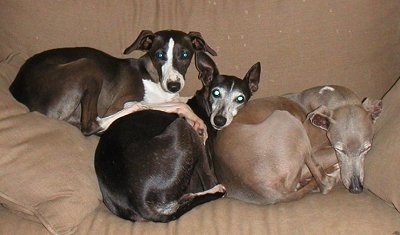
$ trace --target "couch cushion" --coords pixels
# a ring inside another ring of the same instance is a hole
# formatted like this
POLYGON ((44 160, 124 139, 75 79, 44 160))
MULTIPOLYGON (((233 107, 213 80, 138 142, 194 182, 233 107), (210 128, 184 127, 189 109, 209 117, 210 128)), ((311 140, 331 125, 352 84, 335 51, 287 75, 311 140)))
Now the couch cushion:
MULTIPOLYGON (((171 234, 206 234, 210 235, 227 234, 278 234, 283 235, 302 234, 306 235, 313 234, 335 235, 340 234, 361 234, 365 235, 386 234, 398 234, 400 226, 399 214, 395 209, 387 205, 384 201, 367 191, 360 194, 351 194, 343 187, 338 187, 328 194, 324 195, 317 193, 306 196, 304 199, 288 203, 283 203, 275 205, 259 206, 228 199, 220 199, 197 207, 185 214, 178 220, 166 223, 139 222, 135 223, 116 217, 102 204, 85 218, 79 226, 76 234, 94 235, 103 234, 171 234)), ((41 235, 48 234, 40 225, 28 220, 23 220, 17 215, 0 207, 0 234, 26 234, 28 230, 30 235, 37 234, 41 235)))
POLYGON ((367 191, 361 194, 351 194, 343 187, 338 187, 328 194, 324 195, 317 193, 307 196, 300 200, 288 203, 282 203, 275 205, 259 206, 225 198, 208 203, 195 208, 184 215, 180 219, 166 224, 160 223, 133 223, 119 218, 110 213, 104 206, 100 206, 96 211, 87 216, 77 230, 77 234, 210 234, 278 234, 282 235, 303 234, 392 234, 400 228, 399 215, 396 210, 390 207, 383 201, 367 191))
POLYGON ((55 234, 68 234, 74 232, 77 226, 85 216, 97 207, 101 198, 93 166, 93 153, 98 141, 97 137, 84 137, 78 129, 64 122, 48 118, 36 112, 29 112, 25 106, 17 102, 8 91, 8 87, 15 76, 19 68, 27 56, 14 53, 0 63, 0 194, 0 203, 6 207, 29 215, 39 221, 51 232, 55 234))
POLYGON ((365 180, 365 184, 368 189, 400 210, 400 189, 399 185, 400 179, 399 169, 400 163, 400 123, 399 119, 400 113, 400 81, 399 79, 383 98, 383 110, 381 115, 376 124, 376 133, 372 148, 366 159, 365 180))

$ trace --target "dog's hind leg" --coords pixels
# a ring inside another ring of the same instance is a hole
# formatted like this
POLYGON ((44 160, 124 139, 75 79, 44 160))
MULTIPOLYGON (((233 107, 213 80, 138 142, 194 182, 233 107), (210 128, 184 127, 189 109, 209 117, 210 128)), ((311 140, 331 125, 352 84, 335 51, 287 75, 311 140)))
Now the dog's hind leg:
POLYGON ((178 218, 185 213, 195 207, 204 203, 221 198, 221 197, 225 196, 226 192, 226 188, 223 185, 219 184, 208 190, 202 192, 185 194, 181 197, 179 201, 178 200, 179 207, 175 214, 173 216, 175 219, 178 218))
POLYGON ((101 91, 104 78, 103 77, 105 76, 98 67, 98 66, 94 61, 87 59, 81 59, 75 62, 75 67, 76 71, 80 69, 88 72, 81 75, 82 77, 78 81, 83 81, 81 85, 82 89, 81 108, 81 130, 84 135, 89 135, 97 133, 100 129, 99 125, 96 119, 98 115, 98 102, 99 96, 101 91))
POLYGON ((85 92, 84 96, 82 97, 81 104, 81 121, 82 125, 81 126, 81 130, 84 135, 91 135, 97 133, 100 129, 100 127, 96 120, 97 114, 97 96, 88 91, 89 92, 85 92))
POLYGON ((206 151, 207 151, 204 147, 199 137, 195 132, 192 135, 193 142, 193 146, 197 146, 197 150, 194 150, 198 157, 196 157, 198 160, 194 168, 194 169, 187 192, 198 192, 206 190, 211 188, 218 184, 218 181, 214 173, 208 157, 206 151))
POLYGON ((183 195, 176 201, 156 205, 152 205, 153 209, 158 213, 153 214, 153 218, 150 219, 153 221, 166 222, 177 219, 184 214, 189 211, 193 208, 204 203, 221 198, 226 194, 226 190, 224 186, 219 184, 208 190, 196 193, 188 193, 183 195))

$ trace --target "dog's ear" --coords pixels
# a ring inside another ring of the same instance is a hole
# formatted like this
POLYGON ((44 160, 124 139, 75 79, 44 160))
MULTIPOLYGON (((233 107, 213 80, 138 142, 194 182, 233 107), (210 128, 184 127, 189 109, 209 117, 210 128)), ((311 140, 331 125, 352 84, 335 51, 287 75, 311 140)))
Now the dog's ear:
POLYGON ((252 94, 258 90, 260 78, 261 69, 261 65, 260 62, 258 62, 252 66, 246 74, 244 78, 245 81, 247 81, 250 90, 252 94))
POLYGON ((326 131, 328 130, 330 126, 334 121, 332 117, 332 111, 327 108, 327 107, 322 105, 318 108, 307 115, 307 119, 309 119, 311 123, 315 126, 320 128, 326 131))
POLYGON ((362 105, 365 110, 370 113, 373 124, 378 119, 382 111, 383 107, 382 100, 372 100, 368 98, 364 98, 362 102, 362 105))
POLYGON ((217 56, 217 54, 205 41, 202 36, 199 32, 189 32, 188 34, 191 39, 193 47, 195 50, 200 51, 207 52, 214 56, 217 56))
POLYGON ((218 69, 215 63, 206 53, 202 52, 196 52, 195 55, 195 64, 197 69, 199 73, 198 77, 202 82, 204 86, 209 86, 213 78, 213 76, 220 74, 219 73, 218 69))
POLYGON ((151 47, 154 38, 154 34, 152 31, 146 30, 142 30, 138 37, 129 47, 124 50, 123 54, 128 54, 135 50, 137 50, 148 51, 151 47))

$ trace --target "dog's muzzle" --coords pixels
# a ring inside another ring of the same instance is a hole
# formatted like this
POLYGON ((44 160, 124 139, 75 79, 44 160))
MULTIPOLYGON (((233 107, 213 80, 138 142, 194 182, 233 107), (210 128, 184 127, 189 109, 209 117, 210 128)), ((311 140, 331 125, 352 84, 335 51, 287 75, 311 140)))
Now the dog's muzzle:
POLYGON ((181 83, 179 82, 168 82, 167 84, 167 88, 169 92, 176 93, 180 91, 181 89, 181 83))
POLYGON ((353 176, 351 179, 349 187, 349 192, 356 194, 361 193, 363 190, 363 184, 361 182, 359 177, 353 176))
POLYGON ((227 120, 228 119, 221 115, 216 115, 213 119, 213 123, 215 128, 218 129, 222 129, 226 124, 227 120))

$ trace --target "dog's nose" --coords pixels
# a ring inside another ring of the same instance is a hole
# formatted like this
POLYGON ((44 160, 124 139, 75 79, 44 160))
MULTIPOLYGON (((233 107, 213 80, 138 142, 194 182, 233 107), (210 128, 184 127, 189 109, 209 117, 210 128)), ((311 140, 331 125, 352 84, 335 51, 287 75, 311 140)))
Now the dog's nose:
POLYGON ((352 193, 353 193, 357 194, 362 192, 363 190, 363 186, 361 182, 360 181, 359 177, 353 176, 351 179, 351 183, 349 187, 349 191, 352 193))
POLYGON ((170 82, 167 84, 167 88, 169 91, 174 93, 179 91, 181 88, 181 84, 178 82, 170 82))
POLYGON ((214 119, 214 124, 219 127, 223 126, 225 125, 227 120, 224 116, 218 115, 219 116, 215 116, 214 119))

